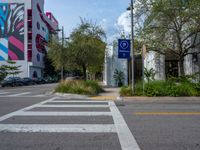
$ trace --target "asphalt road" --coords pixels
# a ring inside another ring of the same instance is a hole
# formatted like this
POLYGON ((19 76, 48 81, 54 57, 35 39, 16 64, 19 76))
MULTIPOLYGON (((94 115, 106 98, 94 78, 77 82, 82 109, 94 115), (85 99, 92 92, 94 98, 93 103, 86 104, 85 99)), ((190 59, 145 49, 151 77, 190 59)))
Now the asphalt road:
POLYGON ((188 100, 182 100, 178 98, 172 101, 171 99, 163 101, 162 100, 158 101, 151 101, 151 102, 143 100, 122 103, 124 104, 118 107, 120 111, 124 117, 127 123, 137 142, 142 150, 200 150, 200 100, 191 101, 188 97, 188 100))
POLYGON ((61 97, 49 94, 56 85, 56 84, 11 88, 0 88, 0 150, 122 150, 196 150, 200 150, 200 100, 185 100, 177 99, 176 101, 168 100, 152 101, 142 100, 118 102, 114 103, 111 101, 96 101, 73 96, 61 97))

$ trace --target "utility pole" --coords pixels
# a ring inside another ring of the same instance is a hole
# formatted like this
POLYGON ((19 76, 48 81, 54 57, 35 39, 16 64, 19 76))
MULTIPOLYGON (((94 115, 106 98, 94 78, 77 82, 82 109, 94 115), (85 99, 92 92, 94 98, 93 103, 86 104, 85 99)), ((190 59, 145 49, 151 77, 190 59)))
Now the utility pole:
MULTIPOLYGON (((63 55, 64 43, 64 27, 62 25, 62 46, 61 53, 62 54, 60 55, 63 55)), ((63 78, 64 70, 64 65, 63 67, 64 63, 63 65, 64 61, 63 58, 62 57, 62 56, 61 56, 62 59, 61 62, 62 60, 61 67, 61 80, 63 80, 64 76, 63 78)))
POLYGON ((131 45, 132 59, 132 64, 131 62, 132 66, 132 94, 136 93, 135 92, 135 88, 134 73, 134 64, 135 60, 134 55, 134 20, 133 11, 134 7, 133 4, 133 0, 131 0, 131 4, 130 8, 131 12, 131 45))

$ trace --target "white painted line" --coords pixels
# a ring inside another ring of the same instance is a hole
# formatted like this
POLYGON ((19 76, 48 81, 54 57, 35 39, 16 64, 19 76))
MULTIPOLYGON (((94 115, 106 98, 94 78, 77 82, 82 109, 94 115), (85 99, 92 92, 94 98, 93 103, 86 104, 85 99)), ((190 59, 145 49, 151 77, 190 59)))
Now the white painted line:
POLYGON ((44 97, 46 95, 41 95, 43 94, 39 95, 32 96, 35 97, 44 97))
POLYGON ((119 139, 122 149, 123 150, 140 150, 140 149, 135 139, 127 125, 123 117, 120 112, 116 106, 114 102, 110 101, 109 103, 111 112, 113 116, 113 120, 116 128, 119 139))
POLYGON ((53 108, 105 108, 110 106, 107 105, 38 105, 37 107, 53 108))
POLYGON ((0 117, 0 122, 14 116, 19 113, 26 111, 24 110, 29 110, 34 108, 38 106, 39 105, 41 105, 49 102, 55 99, 56 97, 49 99, 45 101, 41 102, 37 104, 35 104, 33 105, 19 110, 5 115, 0 117))
POLYGON ((12 97, 25 95, 31 94, 31 92, 25 92, 23 93, 14 94, 10 95, 6 95, 9 97, 12 97))
POLYGON ((66 103, 64 102, 69 103, 77 103, 75 102, 80 103, 108 103, 108 101, 77 101, 79 100, 75 101, 71 101, 67 100, 66 101, 60 100, 55 100, 50 102, 57 103, 66 103))
POLYGON ((18 116, 112 116, 110 112, 44 112, 38 111, 40 112, 36 111, 38 112, 30 111, 26 111, 28 112, 20 112, 15 115, 18 116))
POLYGON ((84 133, 116 133, 116 129, 114 125, 110 124, 103 125, 95 124, 94 125, 88 124, 70 124, 72 125, 66 124, 50 124, 52 125, 46 124, 31 124, 33 125, 27 124, 0 124, 0 132, 15 132, 19 133, 20 132, 31 132, 29 133, 38 132, 44 132, 46 133, 59 132, 65 133, 63 132, 84 133))
POLYGON ((9 92, 1 92, 0 95, 11 93, 9 92))

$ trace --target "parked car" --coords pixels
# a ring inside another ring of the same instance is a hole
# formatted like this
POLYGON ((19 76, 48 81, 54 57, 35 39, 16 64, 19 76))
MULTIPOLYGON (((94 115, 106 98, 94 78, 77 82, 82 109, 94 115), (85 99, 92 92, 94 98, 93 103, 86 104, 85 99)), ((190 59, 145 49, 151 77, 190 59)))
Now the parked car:
POLYGON ((2 81, 1 84, 2 87, 11 86, 23 86, 24 84, 23 80, 19 77, 9 77, 9 78, 2 81))
POLYGON ((23 78, 24 85, 35 85, 36 84, 33 79, 26 77, 27 78, 23 78))
POLYGON ((45 84, 46 82, 44 78, 37 78, 40 83, 41 84, 45 84))

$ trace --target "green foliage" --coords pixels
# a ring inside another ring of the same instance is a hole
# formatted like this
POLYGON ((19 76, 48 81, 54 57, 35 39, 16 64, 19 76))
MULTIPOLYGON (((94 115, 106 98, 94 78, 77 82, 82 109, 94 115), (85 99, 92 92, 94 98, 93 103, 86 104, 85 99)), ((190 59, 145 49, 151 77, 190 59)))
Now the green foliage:
POLYGON ((143 82, 142 81, 138 81, 135 86, 135 96, 142 96, 143 94, 143 82))
POLYGON ((125 78, 124 77, 124 73, 123 72, 116 69, 115 69, 113 77, 115 80, 115 81, 118 86, 122 86, 125 78))
POLYGON ((152 50, 165 55, 172 54, 179 62, 179 76, 185 75, 183 61, 186 55, 190 54, 191 50, 199 47, 200 43, 198 39, 199 30, 200 22, 199 23, 200 17, 199 9, 200 7, 200 0, 191 0, 187 3, 182 0, 155 0, 151 1, 143 0, 139 0, 141 5, 138 14, 144 12, 146 13, 145 18, 142 14, 141 16, 144 20, 144 25, 141 29, 138 35, 141 40, 145 43, 148 49, 152 50))
MULTIPOLYGON (((178 83, 171 80, 169 81, 150 81, 150 82, 145 84, 144 92, 144 96, 151 96, 149 97, 156 96, 172 96, 176 97, 181 96, 200 96, 200 83, 193 83, 183 80, 185 82, 180 82, 178 83)), ((138 82, 135 86, 135 96, 141 96, 143 95, 142 82, 138 82)), ((131 96, 131 88, 129 87, 122 87, 120 91, 120 95, 123 96, 131 96)))
POLYGON ((152 68, 149 70, 146 68, 144 68, 144 73, 145 77, 147 80, 149 82, 153 80, 155 80, 156 71, 152 68))
POLYGON ((7 61, 7 65, 4 65, 0 66, 0 81, 4 80, 5 79, 7 75, 11 75, 14 76, 22 72, 20 71, 19 71, 21 66, 16 66, 15 64, 17 63, 12 61, 7 61))
POLYGON ((132 96, 132 91, 131 87, 123 86, 122 88, 121 86, 120 92, 120 96, 132 96))
POLYGON ((166 96, 171 92, 167 91, 170 89, 168 89, 169 85, 167 82, 163 81, 154 81, 150 82, 146 84, 145 85, 145 89, 144 89, 146 97, 147 96, 166 96))
POLYGON ((2 65, 1 67, 0 65, 0 82, 6 78, 7 74, 7 66, 6 65, 2 65))
POLYGON ((60 70, 62 66, 63 67, 67 68, 67 65, 69 65, 68 58, 68 50, 66 46, 62 46, 62 44, 58 41, 60 40, 55 39, 51 39, 51 41, 50 41, 48 46, 49 48, 47 55, 48 58, 52 61, 52 65, 54 66, 56 70, 60 70))
POLYGON ((66 93, 78 94, 91 95, 96 95, 104 90, 99 86, 97 82, 88 80, 89 81, 75 80, 70 80, 68 81, 63 81, 56 87, 55 92, 66 93))
POLYGON ((81 68, 84 74, 84 78, 86 79, 86 70, 89 70, 93 72, 93 73, 97 72, 102 71, 104 60, 106 44, 103 41, 103 37, 105 37, 105 34, 101 27, 94 24, 88 22, 82 19, 80 25, 74 30, 70 36, 69 49, 69 60, 75 64, 80 68, 81 68))
POLYGON ((6 65, 6 71, 8 75, 10 75, 14 76, 20 73, 22 72, 20 71, 19 71, 21 66, 20 65, 18 66, 14 65, 17 63, 13 61, 8 61, 8 63, 7 61, 8 65, 6 65))

